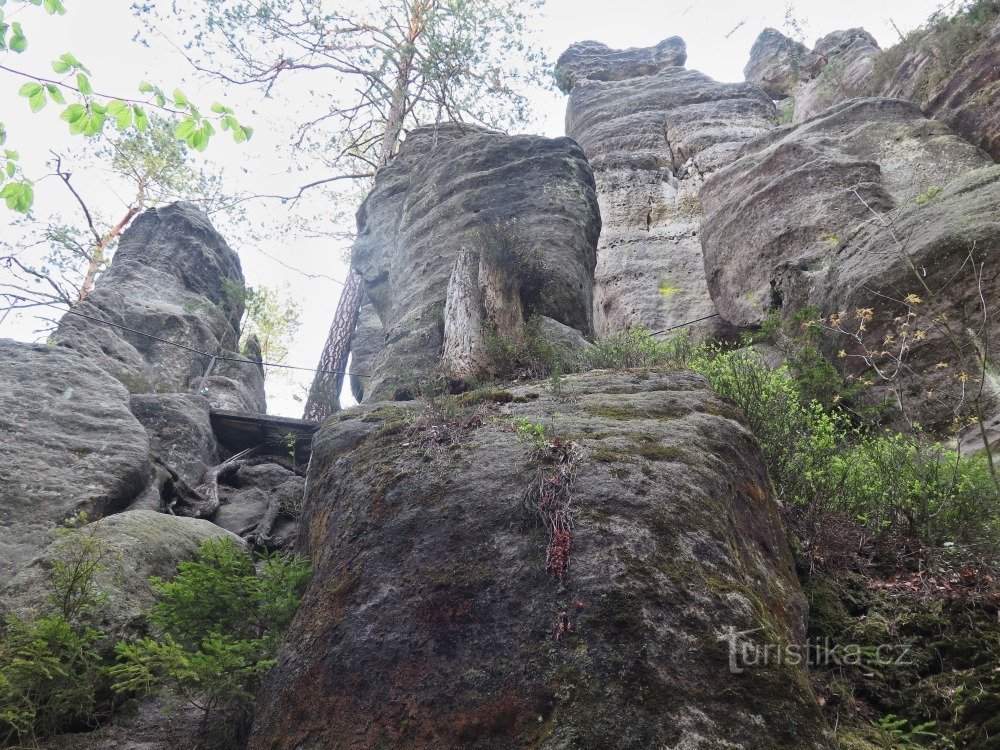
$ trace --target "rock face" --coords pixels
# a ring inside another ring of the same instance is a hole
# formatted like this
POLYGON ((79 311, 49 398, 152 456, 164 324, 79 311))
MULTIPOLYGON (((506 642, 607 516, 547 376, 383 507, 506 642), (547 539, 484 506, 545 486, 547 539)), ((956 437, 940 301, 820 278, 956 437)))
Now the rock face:
POLYGON ((813 79, 801 85, 795 93, 793 122, 801 122, 846 99, 861 95, 865 90, 873 71, 876 60, 881 50, 876 40, 863 28, 834 31, 817 41, 814 51, 822 60, 822 67, 813 79))
MULTIPOLYGON (((749 84, 720 84, 698 72, 682 69, 676 59, 665 57, 657 68, 648 63, 665 43, 647 50, 606 51, 588 43, 572 46, 557 62, 557 77, 570 94, 567 115, 567 133, 583 147, 594 171, 603 224, 595 281, 595 325, 599 337, 638 326, 657 331, 716 313, 707 289, 699 240, 700 206, 698 196, 704 177, 731 160, 742 143, 772 128, 777 115, 773 104, 763 92, 749 84), (634 58, 634 65, 622 61, 634 58)), ((727 327, 712 318, 691 327, 697 335, 725 335, 727 327)))
POLYGON ((29 617, 51 612, 49 598, 56 592, 51 582, 53 562, 73 560, 80 550, 79 537, 85 536, 94 541, 94 555, 100 555, 101 566, 93 580, 95 592, 103 598, 97 620, 93 624, 110 642, 146 633, 145 617, 156 601, 155 593, 147 580, 152 576, 171 578, 180 562, 194 559, 202 543, 210 539, 229 538, 242 547, 242 539, 207 521, 167 515, 147 510, 121 512, 99 520, 54 541, 46 547, 0 591, 0 610, 7 614, 29 617))
MULTIPOLYGON (((711 176, 701 193, 705 216, 702 236, 709 287, 723 317, 741 329, 758 326, 772 309, 794 312, 811 305, 827 313, 872 307, 878 320, 889 323, 900 313, 897 302, 921 285, 908 266, 908 254, 943 291, 946 277, 956 273, 974 241, 982 251, 997 244, 995 212, 997 186, 989 157, 939 123, 925 118, 915 104, 899 100, 865 99, 847 101, 800 125, 781 128, 744 146, 737 161, 711 176), (891 237, 906 238, 902 248, 891 237)), ((967 319, 977 287, 970 279, 954 280, 942 300, 959 319, 967 319)), ((922 343, 923 357, 945 357, 933 337, 922 343)), ((986 275, 986 297, 996 293, 992 276, 986 275)))
MULTIPOLYGON (((110 267, 99 278, 93 291, 74 309, 80 313, 213 354, 222 349, 225 356, 238 357, 238 325, 243 312, 244 281, 238 258, 202 212, 190 204, 179 203, 148 210, 137 217, 123 236, 110 267)), ((209 358, 136 333, 68 314, 62 320, 52 339, 60 346, 76 350, 122 381, 134 393, 194 393, 209 363, 209 358)), ((220 361, 206 385, 210 402, 216 407, 257 412, 264 412, 263 374, 257 364, 220 361)))
MULTIPOLYGON (((907 44, 893 74, 879 88, 879 95, 910 99, 918 103, 928 116, 946 123, 958 133, 985 150, 996 160, 1000 160, 1000 14, 981 22, 967 29, 965 38, 960 42, 948 37, 949 28, 937 29, 932 26, 913 42, 907 44)), ((974 19, 966 22, 976 24, 974 19)))
MULTIPOLYGON (((1000 342, 1000 320, 994 315, 983 316, 982 302, 1000 299, 1000 269, 991 258, 1000 244, 1000 166, 994 165, 970 171, 949 182, 940 193, 925 202, 903 201, 887 215, 888 226, 869 220, 842 243, 821 288, 822 309, 826 314, 868 308, 876 312, 867 329, 868 341, 881 342, 889 335, 899 336, 899 327, 892 321, 907 314, 907 306, 900 299, 913 292, 925 297, 924 285, 934 292, 935 314, 944 316, 965 341, 964 332, 972 329, 980 342, 1000 342), (918 280, 909 263, 921 270, 918 280), (981 271, 972 271, 971 259, 981 271)), ((956 381, 958 354, 939 327, 928 326, 926 314, 918 320, 928 337, 912 341, 906 358, 909 376, 902 379, 904 404, 918 404, 921 423, 946 429, 954 415, 948 407, 960 401, 961 385, 956 381), (938 394, 939 400, 925 397, 928 391, 938 394), (940 362, 950 363, 948 369, 937 367, 940 362)), ((840 340, 840 346, 850 355, 862 353, 858 345, 840 340)), ((982 439, 978 429, 968 430, 969 440, 982 439)), ((861 363, 850 357, 843 366, 861 363)))
POLYGON ((901 43, 882 51, 871 34, 859 28, 836 31, 818 40, 812 52, 771 28, 764 31, 753 48, 745 73, 748 81, 757 83, 774 96, 791 96, 794 100, 793 122, 802 122, 852 97, 871 96, 906 99, 917 103, 927 116, 945 123, 963 137, 987 151, 996 161, 1000 156, 1000 16, 986 3, 960 11, 952 18, 932 19, 924 28, 910 33, 901 43), (793 58, 809 62, 793 69, 790 62, 793 58))
POLYGON ((804 607, 759 449, 729 406, 713 396, 703 378, 689 373, 595 373, 565 377, 564 398, 527 386, 507 393, 510 403, 479 407, 480 419, 466 425, 452 450, 435 442, 436 430, 410 431, 417 409, 400 403, 371 404, 344 412, 315 437, 301 544, 316 572, 262 694, 250 748, 609 748, 828 748, 803 667, 790 664, 747 666, 742 674, 730 674, 724 633, 760 628, 762 642, 797 643, 802 637, 804 607), (519 440, 512 419, 554 425, 550 441, 536 446, 519 440), (553 503, 567 516, 557 516, 565 544, 550 533, 553 503))
POLYGON ((592 279, 600 222, 591 171, 581 150, 567 138, 551 139, 535 136, 509 136, 470 127, 450 125, 412 131, 392 162, 378 172, 373 189, 358 212, 358 235, 351 264, 363 277, 366 292, 383 326, 385 344, 374 359, 364 399, 406 396, 440 367, 445 334, 444 309, 456 261, 462 253, 476 253, 476 267, 497 228, 516 226, 516 233, 530 239, 532 245, 508 250, 532 256, 532 279, 517 271, 509 278, 511 291, 523 311, 548 316, 587 334, 592 331, 592 279))
POLYGON ((757 85, 770 96, 775 99, 785 98, 793 95, 801 83, 814 78, 823 65, 821 55, 811 51, 803 44, 789 38, 774 28, 766 28, 761 32, 751 49, 749 60, 743 71, 746 81, 757 85))
POLYGON ((51 527, 84 510, 93 518, 124 510, 148 485, 152 472, 147 435, 129 409, 129 394, 120 383, 83 356, 60 347, 0 340, 0 431, 4 435, 0 445, 0 585, 49 540, 51 527))
POLYGON ((557 82, 563 93, 568 93, 576 86, 587 80, 618 81, 654 74, 666 67, 683 67, 686 61, 686 45, 682 38, 674 36, 664 40, 652 47, 615 50, 602 43, 594 41, 585 41, 573 44, 559 57, 556 73, 557 82))

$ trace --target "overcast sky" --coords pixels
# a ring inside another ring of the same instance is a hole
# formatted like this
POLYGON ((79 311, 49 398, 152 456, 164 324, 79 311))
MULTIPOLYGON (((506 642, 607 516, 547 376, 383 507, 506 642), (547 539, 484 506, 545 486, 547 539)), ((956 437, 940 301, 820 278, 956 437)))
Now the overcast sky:
MULTIPOLYGON (((247 90, 227 91, 191 75, 183 58, 164 40, 153 40, 148 48, 130 41, 138 26, 130 11, 130 0, 63 0, 69 12, 65 17, 46 17, 38 9, 7 4, 8 15, 23 23, 30 42, 28 52, 19 56, 2 53, 5 65, 47 73, 52 59, 69 50, 92 70, 95 89, 123 96, 134 94, 140 81, 150 80, 170 90, 179 84, 203 108, 218 98, 235 108, 256 130, 252 143, 239 147, 218 137, 205 156, 225 169, 232 189, 258 193, 293 192, 301 184, 324 174, 289 168, 286 145, 295 115, 286 104, 265 100, 247 90)), ((740 81, 750 47, 761 30, 768 25, 792 33, 787 24, 788 0, 549 0, 536 28, 538 39, 553 59, 572 42, 593 38, 614 47, 648 46, 674 34, 686 39, 689 66, 722 81, 740 81)), ((263 241, 232 241, 241 258, 249 284, 286 285, 302 306, 302 326, 287 362, 312 367, 317 361, 341 286, 325 278, 308 278, 285 265, 339 279, 346 277, 344 258, 348 248, 334 240, 295 235, 263 241)), ((808 45, 832 30, 862 26, 875 36, 884 48, 899 39, 892 24, 905 31, 918 26, 941 5, 932 0, 798 0, 791 11, 808 45)), ((87 147, 82 139, 70 137, 54 108, 32 115, 16 92, 24 80, 0 70, 0 119, 8 125, 9 147, 19 150, 28 176, 40 177, 51 151, 87 147)), ((268 377, 269 412, 300 417, 303 405, 295 400, 312 378, 307 372, 290 377, 268 377)), ((550 136, 563 135, 565 99, 553 90, 533 96, 537 117, 530 130, 550 136)), ((79 188, 110 217, 120 212, 123 205, 98 171, 74 176, 79 188)), ((49 178, 35 186, 38 215, 60 212, 72 218, 74 209, 61 185, 49 178)), ((33 320, 9 318, 0 328, 0 335, 25 340, 38 339, 33 320)), ((254 217, 272 216, 286 210, 276 203, 254 202, 250 211, 254 217)), ((10 214, 0 207, 0 231, 9 232, 10 214)), ((326 206, 312 204, 308 210, 325 212, 326 206)), ((343 206, 349 215, 354 206, 343 206)))

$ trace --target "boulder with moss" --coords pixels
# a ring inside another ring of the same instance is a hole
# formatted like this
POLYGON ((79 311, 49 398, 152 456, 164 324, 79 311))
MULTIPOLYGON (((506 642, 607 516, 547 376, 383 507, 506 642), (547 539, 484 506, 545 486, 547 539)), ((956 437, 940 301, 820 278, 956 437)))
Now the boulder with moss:
POLYGON ((172 578, 180 561, 194 560, 201 545, 208 539, 229 538, 242 547, 244 542, 235 535, 207 521, 168 515, 145 510, 123 512, 94 521, 78 529, 66 531, 49 544, 0 591, 0 607, 5 613, 24 618, 51 613, 57 589, 52 580, 56 563, 83 570, 93 565, 95 572, 91 581, 97 604, 93 624, 110 645, 119 639, 145 633, 147 615, 157 599, 149 581, 150 577, 172 578))
POLYGON ((712 394, 705 380, 691 372, 597 372, 565 377, 557 394, 540 385, 464 395, 454 405, 386 402, 344 411, 316 435, 299 545, 316 571, 262 694, 249 747, 542 748, 830 748, 803 666, 787 662, 730 668, 727 640, 777 644, 799 643, 804 636, 804 607, 761 452, 732 407, 712 394))

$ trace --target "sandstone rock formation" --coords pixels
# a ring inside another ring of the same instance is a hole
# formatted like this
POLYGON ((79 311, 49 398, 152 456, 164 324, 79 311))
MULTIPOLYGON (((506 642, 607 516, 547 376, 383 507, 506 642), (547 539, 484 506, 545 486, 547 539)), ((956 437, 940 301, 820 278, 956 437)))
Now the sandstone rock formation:
POLYGON ((822 67, 814 78, 802 84, 795 92, 794 99, 793 122, 801 122, 844 100, 861 95, 865 91, 874 68, 875 62, 881 50, 876 40, 865 29, 853 28, 848 30, 834 31, 817 41, 813 52, 822 59, 822 67))
MULTIPOLYGON (((957 277, 972 246, 986 253, 1000 238, 995 209, 999 195, 991 158, 940 123, 926 119, 916 105, 901 100, 863 99, 847 101, 800 125, 783 127, 744 146, 737 161, 710 177, 701 193, 705 216, 702 236, 709 287, 722 315, 737 327, 750 328, 760 324, 771 309, 792 312, 813 306, 825 313, 871 308, 881 324, 892 325, 904 297, 928 284, 940 295, 944 311, 971 326, 978 290, 975 279, 957 277), (913 263, 922 277, 914 276, 913 263)), ((931 363, 945 359, 941 340, 931 337, 912 348, 916 363, 931 363)), ((993 269, 982 279, 987 299, 1000 292, 993 269)))
POLYGON ((1000 160, 1000 16, 994 12, 993 17, 980 20, 965 17, 964 23, 968 25, 964 36, 948 37, 952 32, 947 26, 939 29, 935 25, 903 43, 902 58, 893 57, 891 61, 895 70, 885 82, 879 81, 878 93, 883 96, 907 98, 917 102, 928 116, 946 123, 961 135, 985 150, 996 160, 1000 160))
POLYGON ((804 609, 761 454, 731 407, 712 395, 703 379, 690 373, 593 373, 566 377, 563 398, 529 385, 490 399, 451 450, 435 442, 435 429, 413 427, 422 410, 409 404, 380 403, 345 411, 315 437, 301 543, 316 572, 261 699, 250 748, 617 748, 828 748, 803 667, 786 664, 728 672, 725 633, 763 627, 762 642, 798 643, 804 609), (568 565, 561 568, 550 525, 554 491, 566 516, 568 565), (513 419, 552 425, 548 444, 519 441, 513 419))
MULTIPOLYGON (((569 97, 566 131, 584 150, 594 170, 603 223, 595 281, 595 325, 599 336, 640 326, 655 332, 716 313, 705 284, 703 263, 698 236, 700 219, 699 191, 704 177, 733 158, 741 143, 772 128, 777 114, 768 96, 750 84, 720 84, 700 73, 682 68, 683 54, 657 56, 657 51, 667 44, 681 51, 683 42, 669 40, 647 50, 610 51, 592 41, 573 45, 558 59, 557 76, 569 97)), ((691 326, 696 335, 725 335, 727 327, 712 319, 691 326)))
MULTIPOLYGON (((112 263, 85 300, 65 315, 48 346, 0 341, 0 419, 8 436, 0 447, 0 508, 4 533, 0 537, 0 585, 51 542, 54 527, 82 511, 93 521, 131 508, 215 516, 215 508, 194 489, 221 458, 209 415, 210 406, 260 411, 264 408, 261 366, 245 359, 220 362, 206 383, 207 396, 196 392, 210 359, 194 350, 233 354, 243 307, 243 279, 238 259, 200 211, 185 203, 145 211, 126 232, 112 263)), ((222 521, 267 546, 288 546, 295 536, 286 510, 300 505, 303 479, 289 472, 278 481, 242 481, 224 491, 222 521), (247 527, 237 529, 236 515, 247 527)), ((165 529, 178 519, 163 515, 165 529)), ((120 527, 111 523, 108 534, 120 527)))
POLYGON ((755 84, 775 100, 794 95, 800 84, 815 77, 823 63, 821 56, 810 50, 802 43, 789 38, 776 29, 768 27, 761 32, 751 49, 748 62, 744 69, 745 81, 755 84))
POLYGON ((456 262, 463 252, 475 255, 476 269, 483 251, 498 245, 492 240, 498 231, 531 239, 526 247, 498 248, 498 252, 511 252, 532 268, 511 275, 507 309, 549 317, 587 334, 592 331, 592 287, 595 247, 600 226, 592 175, 583 154, 571 140, 530 136, 508 136, 465 126, 450 125, 413 130, 390 164, 378 172, 373 189, 358 212, 358 233, 351 264, 362 276, 367 294, 382 323, 385 344, 374 358, 364 398, 405 397, 440 367, 445 336, 445 305, 456 262))
POLYGON ((757 83, 774 96, 791 96, 794 122, 802 122, 849 98, 868 96, 908 99, 918 104, 926 115, 947 124, 959 134, 1000 160, 1000 99, 997 95, 1000 82, 1000 17, 987 3, 960 10, 953 18, 935 17, 923 28, 910 33, 896 45, 883 51, 869 33, 859 28, 835 31, 818 40, 812 52, 773 29, 766 29, 755 44, 745 71, 747 81, 757 83), (793 59, 810 61, 805 65, 791 65, 793 59), (770 85, 772 78, 781 85, 770 85))
POLYGON ((110 645, 119 639, 146 633, 145 617, 156 601, 155 593, 147 580, 152 576, 171 578, 180 562, 193 559, 202 543, 210 539, 230 538, 239 545, 244 545, 240 538, 207 521, 168 515, 147 510, 120 512, 96 521, 51 542, 0 591, 0 612, 28 618, 52 612, 51 597, 57 592, 52 583, 53 562, 71 560, 80 555, 80 538, 85 537, 93 543, 90 559, 99 560, 100 564, 93 580, 95 594, 103 599, 94 625, 110 645))
POLYGON ((3 434, 0 447, 0 585, 50 540, 50 528, 83 510, 93 518, 123 510, 147 488, 152 472, 148 437, 129 409, 129 395, 124 386, 82 355, 60 347, 0 340, 0 430, 3 434))
MULTIPOLYGON (((191 393, 196 391, 210 358, 116 326, 122 326, 208 353, 238 358, 238 325, 243 312, 244 281, 237 256, 200 210, 189 204, 177 203, 143 212, 125 232, 110 267, 99 278, 94 290, 74 310, 114 324, 109 326, 74 315, 65 315, 52 339, 59 345, 79 352, 122 381, 134 393, 191 393)), ((263 373, 255 363, 219 361, 206 387, 212 406, 264 413, 263 373)))

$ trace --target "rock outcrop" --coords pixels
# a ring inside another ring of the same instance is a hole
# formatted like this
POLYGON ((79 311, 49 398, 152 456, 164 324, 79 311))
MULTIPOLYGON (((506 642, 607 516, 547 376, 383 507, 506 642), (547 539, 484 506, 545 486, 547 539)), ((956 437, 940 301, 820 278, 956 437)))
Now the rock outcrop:
MULTIPOLYGON (((929 283, 950 315, 970 326, 979 283, 972 278, 957 278, 963 260, 974 247, 985 253, 1000 240, 995 208, 1000 197, 991 158, 940 123, 925 118, 916 105, 901 100, 865 99, 847 101, 800 125, 784 127, 745 145, 737 161, 710 177, 701 193, 705 216, 702 236, 709 287, 723 317, 740 328, 755 328, 773 309, 788 313, 814 307, 827 314, 870 307, 876 319, 891 327, 904 297, 929 283), (911 264, 922 270, 916 278, 911 264)), ((910 356, 921 362, 947 361, 940 339, 931 337, 914 345, 910 356)), ((986 299, 1000 292, 992 269, 983 280, 986 299)))
MULTIPOLYGON (((479 284, 491 269, 501 270, 505 309, 515 317, 533 314, 549 317, 587 334, 592 331, 592 279, 600 222, 591 171, 581 150, 568 138, 549 139, 537 136, 509 136, 468 126, 446 125, 412 131, 390 164, 379 171, 372 190, 358 212, 358 238, 353 249, 352 266, 363 277, 366 293, 381 321, 385 343, 371 364, 371 374, 363 392, 365 399, 410 396, 442 366, 442 349, 446 337, 445 308, 451 279, 468 287, 467 292, 482 296, 479 284), (480 271, 478 279, 455 276, 455 268, 464 253, 463 267, 480 271), (530 244, 518 245, 519 238, 529 238, 530 244)), ((481 324, 491 325, 482 298, 470 301, 481 324)), ((455 320, 451 322, 472 328, 472 321, 455 320)))
POLYGON ((0 585, 51 539, 51 528, 82 511, 94 518, 124 510, 148 485, 152 472, 147 434, 129 409, 129 394, 123 385, 82 355, 60 347, 0 340, 0 432, 4 434, 0 447, 0 585))
POLYGON ((800 84, 815 77, 823 64, 820 56, 807 48, 804 44, 789 38, 776 29, 768 27, 761 32, 751 49, 748 62, 744 69, 744 76, 747 82, 757 85, 773 99, 781 99, 794 95, 800 84))
POLYGON ((846 30, 834 31, 817 41, 813 52, 822 59, 822 67, 815 77, 800 86, 794 94, 793 122, 801 122, 844 100, 861 95, 866 90, 877 58, 881 50, 876 40, 865 29, 854 28, 846 30))
MULTIPOLYGON (((647 50, 610 51, 592 41, 573 45, 560 57, 556 70, 564 91, 570 94, 567 115, 567 132, 584 150, 594 170, 603 224, 596 269, 594 318, 598 337, 639 326, 655 332, 716 313, 705 283, 703 261, 698 237, 700 220, 699 191, 705 176, 731 160, 742 143, 771 129, 777 117, 773 102, 759 89, 749 84, 720 84, 700 73, 682 68, 683 55, 656 55, 664 45, 680 48, 680 44, 670 40, 647 50)), ((699 336, 725 336, 727 328, 714 318, 690 327, 699 336)))
POLYGON ((918 103, 926 114, 949 125, 959 134, 988 152, 996 160, 1000 160, 1000 16, 994 9, 992 18, 977 19, 960 14, 958 22, 966 26, 958 33, 946 23, 939 27, 935 24, 901 43, 901 56, 891 48, 886 54, 893 54, 889 67, 894 69, 885 81, 877 81, 879 95, 910 99, 918 103))
POLYGON ((80 560, 99 563, 93 579, 93 593, 102 600, 93 625, 99 630, 106 644, 112 645, 119 639, 147 633, 146 615, 156 602, 155 592, 147 580, 152 576, 171 578, 180 562, 194 559, 202 543, 211 539, 231 538, 238 545, 244 545, 240 538, 207 521, 173 516, 146 510, 138 510, 114 514, 58 538, 47 546, 0 591, 0 612, 26 618, 52 613, 52 600, 57 590, 51 581, 55 562, 72 563, 80 560), (81 538, 85 538, 87 546, 81 545, 81 538))
MULTIPOLYGON (((70 313, 64 316, 52 338, 59 346, 74 349, 123 382, 132 393, 195 393, 211 359, 190 349, 239 359, 238 330, 244 307, 245 286, 238 258, 211 224, 206 215, 191 204, 177 203, 142 212, 123 235, 111 265, 99 278, 93 291, 73 310, 111 324, 98 323, 70 313), (158 339, 185 345, 187 351, 158 339)), ((216 407, 264 413, 263 373, 257 364, 219 360, 205 385, 210 403, 216 407)))
POLYGON ((741 675, 729 672, 726 633, 764 628, 749 639, 762 643, 799 643, 804 609, 761 453, 731 407, 712 395, 704 380, 690 372, 596 373, 566 377, 561 398, 529 385, 487 400, 450 449, 436 442, 431 426, 413 427, 422 411, 401 403, 370 404, 341 414, 316 435, 300 544, 315 568, 310 587, 261 697, 250 748, 617 748, 828 748, 803 666, 788 663, 748 666, 741 675), (515 421, 552 425, 547 442, 525 443, 511 423, 515 421), (565 544, 551 533, 556 502, 565 544))
POLYGON ((869 33, 859 28, 835 31, 821 38, 811 51, 772 28, 764 31, 755 44, 745 71, 746 80, 758 84, 774 96, 789 97, 794 122, 802 122, 847 99, 865 96, 907 99, 918 104, 927 116, 945 123, 962 136, 989 153, 996 161, 1000 156, 1000 15, 986 2, 959 11, 951 18, 937 14, 925 27, 907 35, 898 44, 883 51, 869 33))

